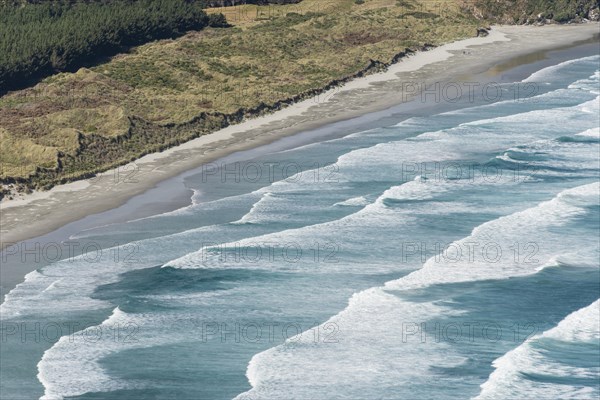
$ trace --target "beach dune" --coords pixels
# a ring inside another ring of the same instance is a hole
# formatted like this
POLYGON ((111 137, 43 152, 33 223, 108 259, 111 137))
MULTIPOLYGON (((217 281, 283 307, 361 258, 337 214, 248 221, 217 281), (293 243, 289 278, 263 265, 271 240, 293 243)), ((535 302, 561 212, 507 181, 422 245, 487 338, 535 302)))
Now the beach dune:
POLYGON ((41 236, 87 216, 118 207, 133 197, 153 188, 160 182, 235 152, 256 147, 293 134, 391 107, 410 98, 415 91, 403 91, 406 82, 423 82, 450 81, 480 74, 493 78, 502 74, 505 69, 543 58, 546 51, 571 45, 579 41, 589 40, 598 35, 599 23, 535 26, 493 26, 488 36, 472 38, 451 43, 402 59, 384 72, 356 79, 317 98, 302 101, 272 114, 248 120, 159 153, 147 155, 128 165, 106 172, 95 178, 58 186, 46 192, 35 192, 16 199, 0 201, 2 248, 21 241, 41 236))

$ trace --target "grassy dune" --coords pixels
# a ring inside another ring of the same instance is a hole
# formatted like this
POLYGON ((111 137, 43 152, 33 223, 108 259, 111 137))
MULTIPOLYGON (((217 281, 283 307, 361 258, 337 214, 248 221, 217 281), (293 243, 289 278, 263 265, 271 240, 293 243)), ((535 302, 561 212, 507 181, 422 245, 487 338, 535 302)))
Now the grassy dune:
POLYGON ((389 63, 400 53, 427 45, 435 45, 476 35, 477 20, 462 10, 459 0, 420 3, 408 0, 367 0, 358 5, 354 0, 304 0, 301 4, 261 6, 248 5, 208 11, 225 13, 232 27, 194 32, 175 40, 163 40, 138 47, 101 65, 73 73, 63 73, 47 78, 33 88, 11 93, 0 98, 1 143, 0 154, 0 180, 5 183, 17 182, 32 188, 48 188, 55 184, 84 177, 208 133, 246 117, 274 110, 360 72, 373 72, 389 63))

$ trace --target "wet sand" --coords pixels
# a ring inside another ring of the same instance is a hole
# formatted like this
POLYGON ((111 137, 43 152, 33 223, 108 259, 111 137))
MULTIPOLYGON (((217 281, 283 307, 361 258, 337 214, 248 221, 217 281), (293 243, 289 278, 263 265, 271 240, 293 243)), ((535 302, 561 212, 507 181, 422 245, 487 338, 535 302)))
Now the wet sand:
MULTIPOLYGON (((414 93, 414 82, 427 83, 462 80, 475 76, 499 77, 506 72, 521 65, 541 60, 549 50, 568 48, 579 42, 591 39, 598 34, 598 23, 576 25, 532 27, 528 26, 494 26, 489 36, 458 41, 405 58, 384 72, 358 79, 313 99, 309 99, 267 116, 245 121, 162 152, 148 155, 128 165, 106 172, 95 178, 58 186, 47 192, 37 192, 19 199, 0 202, 0 245, 4 248, 8 245, 47 234, 75 221, 119 207, 138 195, 152 190, 161 192, 162 201, 153 209, 145 211, 149 214, 174 209, 189 204, 189 195, 182 189, 173 192, 164 182, 181 174, 234 153, 258 147, 292 135, 390 108, 410 99, 414 93)), ((14 287, 31 268, 24 269, 9 276, 2 270, 2 294, 14 287)))

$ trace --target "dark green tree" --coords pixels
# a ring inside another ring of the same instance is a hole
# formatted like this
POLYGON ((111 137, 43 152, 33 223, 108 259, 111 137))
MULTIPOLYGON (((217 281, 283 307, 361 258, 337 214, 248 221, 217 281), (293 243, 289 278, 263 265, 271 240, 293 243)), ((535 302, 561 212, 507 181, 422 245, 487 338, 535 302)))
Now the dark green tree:
MULTIPOLYGON (((198 0, 46 0, 42 1, 0 0, 0 96, 8 91, 26 87, 51 74, 63 71, 74 71, 81 67, 93 65, 106 58, 134 46, 153 40, 178 37, 190 30, 200 30, 209 24, 209 17, 204 13, 202 2, 198 0)), ((211 25, 225 26, 226 22, 222 16, 215 15, 210 18, 211 25)))

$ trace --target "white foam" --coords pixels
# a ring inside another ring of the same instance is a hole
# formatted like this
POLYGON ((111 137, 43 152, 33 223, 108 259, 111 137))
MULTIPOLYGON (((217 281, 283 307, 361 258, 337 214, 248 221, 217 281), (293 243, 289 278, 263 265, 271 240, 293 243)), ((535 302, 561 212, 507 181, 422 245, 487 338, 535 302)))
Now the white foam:
MULTIPOLYGON (((560 233, 560 227, 573 218, 585 214, 584 210, 572 204, 575 197, 579 203, 599 204, 600 185, 596 183, 566 190, 551 200, 534 207, 484 224, 474 229, 472 235, 455 243, 465 245, 469 243, 497 243, 504 249, 516 242, 530 241, 537 236, 541 247, 534 261, 515 260, 513 252, 494 263, 476 258, 454 263, 446 259, 430 258, 421 269, 395 281, 391 281, 381 288, 373 288, 354 295, 350 300, 347 308, 321 325, 320 329, 334 327, 340 331, 340 342, 329 343, 289 340, 284 344, 258 354, 249 363, 247 374, 252 390, 237 396, 238 400, 246 399, 291 397, 300 398, 317 398, 324 393, 333 393, 342 398, 355 396, 359 393, 366 398, 381 397, 382 390, 392 391, 400 397, 431 383, 432 375, 431 367, 448 367, 461 365, 466 360, 444 341, 420 341, 419 335, 402 335, 438 315, 451 316, 461 312, 434 302, 413 303, 396 296, 387 291, 422 288, 433 284, 503 278, 536 273, 540 267, 556 261, 556 253, 565 253, 578 248, 560 233)), ((402 188, 390 188, 391 193, 402 188)))
MULTIPOLYGON (((202 335, 201 322, 215 315, 202 310, 218 307, 226 311, 229 305, 230 296, 236 294, 244 296, 243 287, 231 290, 224 290, 191 294, 155 295, 143 296, 147 300, 168 303, 172 306, 194 307, 194 311, 190 313, 183 312, 179 309, 171 312, 163 310, 146 313, 126 313, 118 307, 113 310, 112 314, 99 325, 89 326, 82 330, 76 330, 62 337, 49 349, 44 354, 38 365, 38 379, 45 388, 44 400, 52 400, 94 392, 107 392, 126 389, 144 389, 148 383, 130 379, 124 380, 111 375, 102 365, 102 361, 112 355, 125 351, 190 341, 190 333, 202 335)), ((78 329, 83 327, 75 325, 78 329)))
POLYGON ((0 312, 5 319, 28 315, 36 315, 49 318, 54 315, 62 315, 100 309, 114 308, 109 302, 92 298, 95 290, 99 286, 117 282, 121 279, 120 274, 161 265, 170 259, 176 258, 189 252, 189 249, 197 248, 204 243, 214 243, 244 234, 227 225, 216 225, 193 229, 166 236, 137 241, 110 248, 91 247, 89 251, 79 256, 59 261, 27 275, 24 282, 20 283, 6 295, 5 300, 0 306, 0 312))
POLYGON ((585 112, 586 113, 593 114, 597 117, 600 112, 600 96, 599 96, 594 99, 582 104, 580 107, 581 111, 585 112))
POLYGON ((600 138, 600 127, 595 127, 597 128, 592 128, 580 133, 576 134, 576 136, 591 137, 596 138, 600 138))
MULTIPOLYGON (((251 237, 235 242, 230 242, 215 246, 208 246, 166 263, 164 267, 189 269, 200 268, 224 268, 231 267, 255 269, 260 268, 265 269, 292 268, 298 270, 305 268, 315 269, 314 259, 305 254, 315 250, 315 243, 324 246, 337 243, 337 238, 343 238, 344 250, 348 252, 351 248, 362 249, 367 242, 373 242, 372 251, 387 251, 379 239, 380 235, 387 231, 398 236, 403 228, 415 221, 415 216, 422 212, 431 213, 431 206, 419 210, 416 206, 396 208, 386 206, 386 200, 430 200, 451 190, 459 190, 481 182, 468 180, 455 182, 415 179, 401 185, 393 186, 386 190, 372 203, 367 204, 357 211, 340 219, 251 237), (272 260, 263 257, 259 263, 236 261, 230 256, 224 257, 229 252, 239 256, 241 248, 258 248, 264 252, 268 249, 273 249, 277 252, 288 245, 298 246, 306 256, 300 262, 293 265, 281 261, 281 258, 272 260)), ((361 263, 353 263, 349 260, 340 260, 340 263, 326 263, 319 266, 318 271, 329 272, 333 270, 343 270, 348 273, 353 270, 364 271, 365 266, 361 263)), ((374 261, 370 268, 374 272, 382 268, 387 271, 391 266, 387 263, 378 264, 374 261)), ((462 211, 466 210, 469 206, 458 203, 453 206, 462 211)), ((510 183, 511 179, 507 177, 501 181, 494 183, 500 185, 510 183)), ((452 211, 447 206, 440 212, 452 211)), ((388 246, 395 246, 392 242, 388 246)))
POLYGON ((579 80, 569 85, 568 89, 577 89, 587 91, 596 94, 600 94, 600 71, 597 71, 587 79, 579 80))
POLYGON ((243 216, 237 221, 231 222, 234 224, 243 224, 257 222, 261 220, 255 215, 262 211, 265 205, 265 203, 269 203, 273 196, 273 192, 265 192, 262 196, 259 201, 254 204, 248 213, 243 216))
MULTIPOLYGON (((598 103, 591 102, 577 106, 538 111, 468 123, 452 129, 427 133, 412 139, 381 144, 347 153, 337 161, 348 181, 397 179, 401 162, 417 162, 462 160, 466 155, 503 150, 518 143, 556 137, 569 120, 568 128, 574 131, 588 129, 598 103), (592 110, 592 118, 578 120, 580 111, 592 110), (539 128, 523 131, 524 123, 539 128)), ((110 303, 90 298, 97 286, 118 281, 121 273, 162 264, 172 258, 171 266, 196 268, 203 267, 224 268, 224 264, 211 255, 208 264, 200 265, 205 251, 189 253, 205 240, 237 245, 229 237, 234 231, 221 226, 209 226, 159 238, 136 242, 141 259, 134 263, 113 260, 113 251, 124 247, 106 249, 101 260, 91 263, 81 259, 60 262, 27 276, 26 281, 10 292, 1 308, 4 317, 38 313, 50 315, 112 307, 110 303)), ((572 190, 534 208, 493 221, 474 230, 471 236, 457 243, 465 246, 470 240, 493 241, 507 247, 516 239, 540 238, 540 244, 547 244, 550 249, 541 249, 539 262, 528 264, 511 262, 505 258, 493 265, 480 261, 463 265, 437 262, 432 258, 419 273, 410 274, 406 279, 389 283, 385 289, 423 287, 434 283, 455 282, 502 277, 533 273, 552 259, 556 253, 578 247, 549 228, 558 229, 572 217, 582 215, 582 205, 597 204, 598 186, 588 185, 572 190)), ((283 244, 293 242, 303 244, 318 241, 322 244, 337 237, 343 237, 346 246, 372 250, 371 264, 344 262, 318 266, 321 271, 376 272, 401 271, 409 267, 378 260, 378 251, 389 254, 392 243, 381 244, 381 236, 409 232, 418 212, 427 212, 415 205, 403 208, 388 206, 388 200, 431 200, 464 184, 474 185, 482 182, 448 183, 417 177, 403 184, 390 187, 375 201, 354 214, 338 220, 264 235, 251 234, 239 242, 248 246, 261 240, 283 244)), ((390 384, 394 378, 403 383, 427 375, 428 363, 446 349, 438 346, 417 362, 413 375, 412 368, 401 365, 406 359, 397 359, 382 367, 380 356, 386 356, 386 348, 378 348, 372 355, 369 341, 373 342, 373 319, 364 318, 363 312, 372 313, 376 319, 382 303, 389 304, 388 312, 374 322, 384 324, 392 319, 396 323, 450 311, 433 304, 415 304, 402 301, 380 288, 353 297, 346 313, 334 320, 345 324, 351 344, 364 353, 348 354, 352 349, 333 348, 325 360, 334 365, 340 354, 347 361, 338 373, 351 372, 339 382, 347 385, 373 383, 390 384), (369 372, 352 369, 361 364, 361 359, 368 360, 369 372), (389 369, 399 372, 389 374, 389 380, 378 382, 382 372, 389 369)), ((274 364, 270 377, 265 378, 264 369, 269 357, 254 359, 250 379, 259 386, 270 385, 279 373, 287 373, 285 364, 274 364)), ((272 213, 281 197, 265 195, 242 220, 255 221, 272 213)), ((284 181, 270 186, 268 193, 284 193, 304 189, 313 191, 320 189, 312 182, 301 181, 293 185, 284 181)), ((53 357, 59 358, 58 353, 50 352, 46 361, 40 368, 41 379, 47 380, 49 394, 71 390, 66 386, 57 389, 48 366, 53 357)), ((325 365, 319 365, 319 354, 313 354, 308 344, 303 350, 316 367, 313 372, 325 372, 325 365)), ((440 212, 463 210, 468 206, 456 201, 452 206, 440 207, 440 212)), ((294 356, 280 349, 275 351, 280 361, 294 356)), ((90 374, 98 374, 98 386, 104 383, 101 371, 92 366, 90 374)), ((86 360, 95 360, 107 353, 93 349, 98 353, 93 357, 85 356, 86 360)), ((463 359, 458 356, 449 359, 447 365, 454 365, 463 359)), ((406 346, 390 347, 402 355, 406 346)), ((67 377, 75 382, 74 391, 80 390, 76 377, 67 377)), ((312 378, 311 371, 302 371, 303 377, 312 378)), ((265 268, 278 268, 274 263, 266 263, 265 268)), ((190 214, 200 206, 185 208, 190 214)), ((314 267, 314 262, 294 268, 314 267)), ((55 349, 68 350, 64 343, 55 349)), ((118 309, 112 314, 124 317, 118 309)), ((415 348, 414 359, 421 358, 415 348)), ((402 329, 402 325, 394 325, 395 329, 402 329)), ((117 349, 109 346, 108 352, 117 349)))
POLYGON ((346 309, 319 327, 319 339, 315 340, 315 334, 309 332, 289 339, 284 344, 255 355, 248 365, 247 376, 253 389, 238 396, 235 400, 254 399, 297 398, 301 399, 322 398, 324 393, 333 393, 340 398, 356 398, 358 392, 361 398, 381 398, 379 390, 383 387, 401 387, 413 384, 425 384, 432 376, 430 368, 432 363, 441 368, 455 366, 464 362, 465 358, 452 352, 448 344, 441 342, 421 343, 419 335, 407 335, 403 339, 403 334, 424 318, 438 316, 443 313, 453 315, 452 310, 429 303, 412 303, 404 301, 376 287, 352 296, 346 309))
POLYGON ((488 279, 500 279, 534 273, 558 255, 571 253, 573 249, 578 248, 577 244, 560 234, 556 229, 575 217, 586 214, 583 205, 597 205, 600 200, 600 183, 592 183, 563 191, 551 200, 540 204, 536 207, 512 214, 483 224, 475 228, 470 236, 455 243, 449 247, 462 250, 472 248, 478 243, 482 254, 474 253, 473 257, 465 257, 462 262, 454 262, 454 256, 430 258, 421 269, 399 280, 387 282, 386 288, 394 290, 417 288, 439 283, 449 283, 488 279), (524 251, 534 256, 522 255, 515 257, 514 245, 520 246, 519 254, 524 251), (488 245, 488 251, 481 247, 488 245))
POLYGON ((529 339, 515 349, 507 353, 493 362, 495 370, 485 383, 481 385, 482 390, 477 399, 488 399, 509 398, 532 399, 553 398, 568 399, 597 398, 600 394, 600 389, 597 384, 593 387, 567 383, 555 384, 526 379, 526 375, 544 375, 550 377, 566 378, 573 380, 585 378, 597 381, 600 377, 600 362, 586 368, 580 368, 568 365, 556 357, 549 357, 547 353, 539 348, 538 344, 542 344, 549 339, 564 342, 574 346, 580 343, 586 343, 598 347, 600 339, 600 299, 595 302, 569 315, 553 328, 529 339))
POLYGON ((548 83, 552 83, 552 77, 559 73, 561 69, 576 64, 584 63, 589 62, 597 62, 600 56, 596 55, 593 56, 585 57, 577 59, 569 60, 559 63, 559 64, 547 67, 535 72, 521 82, 529 82, 548 83))
POLYGON ((443 168, 457 165, 463 168, 468 167, 462 160, 484 153, 499 153, 520 144, 558 137, 583 131, 597 124, 598 100, 589 100, 577 105, 524 112, 505 116, 482 119, 461 124, 449 129, 425 132, 416 137, 393 141, 351 151, 339 157, 337 163, 341 176, 350 181, 358 182, 388 179, 397 179, 402 180, 413 179, 418 175, 425 176, 424 167, 434 171, 437 166, 443 168))
MULTIPOLYGON (((539 178, 543 176, 567 176, 576 171, 582 174, 586 171, 592 177, 597 176, 600 163, 598 142, 577 140, 569 141, 545 139, 510 149, 502 155, 497 156, 496 158, 515 164, 523 165, 524 177, 539 178), (511 152, 517 153, 517 157, 511 156, 511 152)), ((598 137, 598 128, 592 128, 574 135, 575 140, 578 137, 598 137)))
POLYGON ((38 365, 38 380, 44 385, 45 393, 41 400, 56 400, 71 396, 77 396, 89 392, 104 392, 130 388, 132 385, 109 376, 97 361, 103 357, 120 348, 121 344, 117 337, 107 338, 108 335, 116 335, 118 330, 123 328, 128 321, 128 316, 117 307, 109 318, 97 327, 92 327, 61 337, 58 342, 45 352, 38 365))
POLYGON ((341 202, 335 203, 334 206, 365 206, 369 204, 369 202, 366 197, 362 196, 358 196, 360 197, 355 197, 341 202))

